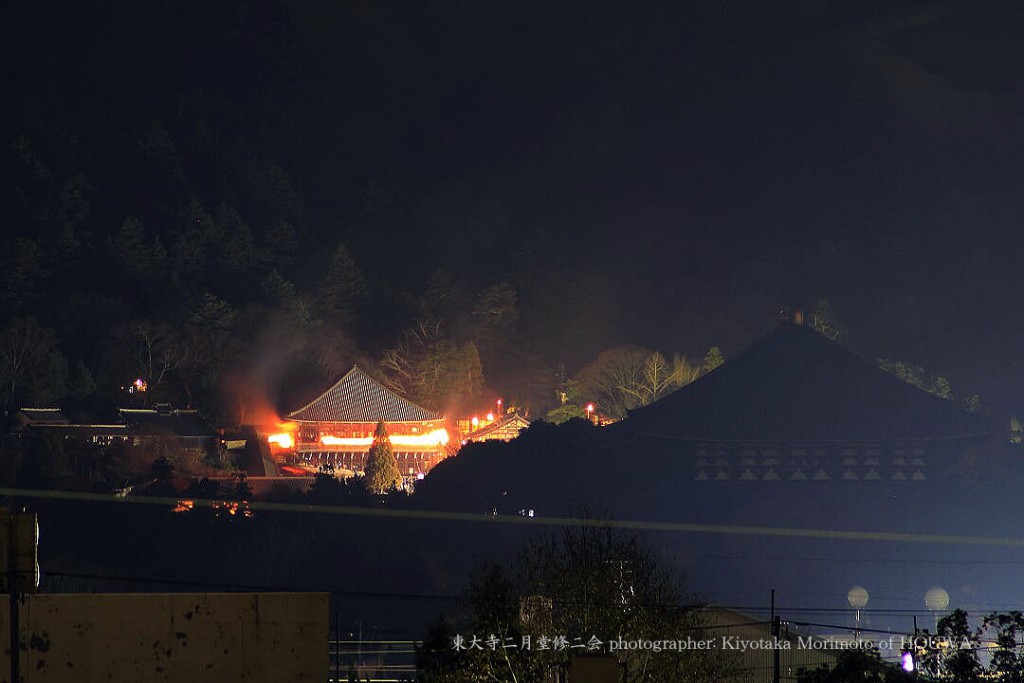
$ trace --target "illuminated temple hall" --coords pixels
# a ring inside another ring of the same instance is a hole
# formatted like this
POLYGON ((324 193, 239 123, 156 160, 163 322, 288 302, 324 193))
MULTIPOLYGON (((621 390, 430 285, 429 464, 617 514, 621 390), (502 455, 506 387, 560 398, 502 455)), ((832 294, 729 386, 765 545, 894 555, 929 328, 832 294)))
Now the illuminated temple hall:
POLYGON ((446 446, 449 439, 443 416, 419 406, 391 391, 367 375, 357 367, 353 367, 347 374, 317 398, 286 416, 289 422, 296 424, 294 451, 299 460, 312 465, 331 465, 337 470, 355 473, 364 471, 367 454, 373 442, 373 434, 378 422, 384 420, 400 470, 405 477, 423 475, 446 456, 446 446))

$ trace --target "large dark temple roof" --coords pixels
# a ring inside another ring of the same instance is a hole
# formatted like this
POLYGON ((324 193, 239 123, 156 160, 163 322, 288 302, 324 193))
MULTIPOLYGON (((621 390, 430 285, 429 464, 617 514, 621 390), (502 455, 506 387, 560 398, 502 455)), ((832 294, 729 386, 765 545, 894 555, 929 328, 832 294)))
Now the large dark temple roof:
POLYGON ((442 419, 439 415, 415 404, 383 386, 354 366, 348 373, 321 395, 305 406, 289 414, 287 418, 296 421, 329 422, 403 422, 432 421, 442 419))
POLYGON ((956 403, 935 396, 902 381, 805 325, 784 324, 715 370, 661 400, 631 413, 622 426, 635 434, 693 440, 810 442, 815 441, 908 441, 946 439, 984 435, 999 431, 993 420, 961 410, 956 403))

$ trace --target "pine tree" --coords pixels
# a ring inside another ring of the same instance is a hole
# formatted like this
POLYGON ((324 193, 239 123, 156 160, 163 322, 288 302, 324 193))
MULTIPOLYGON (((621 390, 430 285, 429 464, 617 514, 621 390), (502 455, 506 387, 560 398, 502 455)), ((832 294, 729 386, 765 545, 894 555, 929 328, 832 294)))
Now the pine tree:
POLYGON ((374 442, 369 451, 365 471, 365 485, 372 494, 384 494, 394 489, 400 489, 402 485, 402 478, 389 438, 384 422, 380 420, 374 432, 374 442))
POLYGON ((328 273, 320 288, 318 299, 325 315, 334 323, 343 326, 353 323, 367 299, 368 289, 365 278, 345 244, 339 244, 334 253, 328 273))

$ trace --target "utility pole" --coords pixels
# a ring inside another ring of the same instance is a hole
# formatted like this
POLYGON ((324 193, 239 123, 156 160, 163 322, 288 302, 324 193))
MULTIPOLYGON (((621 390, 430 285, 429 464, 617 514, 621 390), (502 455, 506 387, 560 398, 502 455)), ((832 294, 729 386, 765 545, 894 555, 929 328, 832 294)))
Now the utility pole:
POLYGON ((771 588, 770 609, 772 644, 773 667, 772 680, 773 683, 780 683, 780 652, 777 641, 781 634, 780 619, 775 613, 775 589, 771 588))
POLYGON ((11 681, 15 683, 20 682, 20 638, 19 609, 17 583, 18 575, 11 562, 8 577, 9 611, 10 643, 10 661, 11 681))
POLYGON ((340 652, 341 642, 341 620, 340 609, 335 610, 335 641, 334 645, 335 681, 340 681, 340 674, 341 656, 340 652))
POLYGON ((8 508, 0 508, 0 538, 5 547, 0 548, 0 562, 6 562, 5 570, 0 569, 0 576, 6 576, 9 601, 10 655, 10 671, 12 683, 20 683, 20 654, 21 650, 20 633, 20 605, 23 600, 25 592, 34 592, 38 590, 38 566, 37 562, 38 524, 36 515, 25 510, 13 511, 8 508))

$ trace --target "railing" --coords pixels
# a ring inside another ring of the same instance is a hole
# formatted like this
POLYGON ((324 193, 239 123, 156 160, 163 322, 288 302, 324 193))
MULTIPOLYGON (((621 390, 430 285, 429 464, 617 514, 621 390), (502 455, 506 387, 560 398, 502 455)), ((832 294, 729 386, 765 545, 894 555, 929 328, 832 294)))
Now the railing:
POLYGON ((329 670, 328 683, 357 681, 359 683, 401 683, 416 680, 415 650, 420 641, 406 640, 386 640, 371 638, 349 637, 349 632, 343 632, 340 639, 336 637, 329 641, 329 670))

